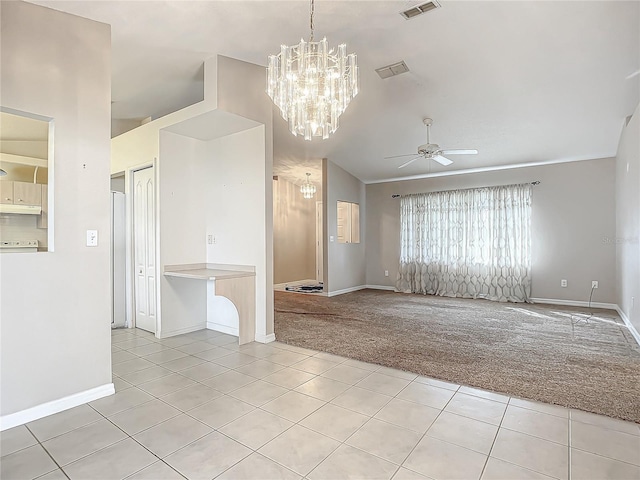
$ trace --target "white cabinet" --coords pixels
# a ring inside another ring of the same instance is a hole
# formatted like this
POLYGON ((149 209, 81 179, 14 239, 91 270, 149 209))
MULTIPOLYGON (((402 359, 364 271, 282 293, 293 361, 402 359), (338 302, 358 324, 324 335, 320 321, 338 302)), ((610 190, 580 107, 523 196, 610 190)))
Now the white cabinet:
POLYGON ((42 185, 33 183, 14 181, 13 184, 13 203, 16 205, 33 205, 40 206, 42 199, 42 185))
POLYGON ((25 205, 30 205, 41 206, 42 198, 42 189, 45 185, 26 182, 14 181, 0 181, 0 203, 4 204, 25 205))
POLYGON ((13 204, 14 192, 14 181, 0 181, 0 203, 5 204, 13 204))

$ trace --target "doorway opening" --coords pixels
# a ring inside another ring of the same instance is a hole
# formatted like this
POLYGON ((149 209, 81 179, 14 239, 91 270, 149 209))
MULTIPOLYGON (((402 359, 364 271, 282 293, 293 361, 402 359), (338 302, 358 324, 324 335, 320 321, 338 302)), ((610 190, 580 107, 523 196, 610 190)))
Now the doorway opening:
POLYGON ((274 171, 278 173, 273 180, 274 219, 273 223, 274 275, 274 290, 323 295, 324 291, 323 242, 323 181, 321 160, 316 161, 308 161, 301 165, 274 165, 274 171), (309 181, 315 191, 307 185, 309 181))

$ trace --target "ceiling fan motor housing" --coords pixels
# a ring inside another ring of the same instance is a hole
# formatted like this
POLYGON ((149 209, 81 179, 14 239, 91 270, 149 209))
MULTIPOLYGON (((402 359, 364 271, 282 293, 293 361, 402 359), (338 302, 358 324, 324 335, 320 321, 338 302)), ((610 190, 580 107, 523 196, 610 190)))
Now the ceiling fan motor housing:
POLYGON ((439 145, 435 144, 428 143, 426 144, 420 145, 418 148, 418 153, 419 155, 428 156, 432 156, 438 153, 440 149, 439 145))

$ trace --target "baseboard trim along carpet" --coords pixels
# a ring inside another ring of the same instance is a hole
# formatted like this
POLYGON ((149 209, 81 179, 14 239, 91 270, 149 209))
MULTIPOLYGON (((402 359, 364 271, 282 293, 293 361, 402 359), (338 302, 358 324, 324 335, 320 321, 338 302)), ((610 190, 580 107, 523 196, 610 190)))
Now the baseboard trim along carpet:
POLYGON ((638 344, 640 345, 640 334, 633 325, 623 310, 617 305, 616 306, 616 310, 623 321, 638 344))
POLYGON ((571 306, 582 307, 589 307, 589 305, 594 308, 608 309, 611 310, 617 310, 617 305, 612 303, 595 302, 591 302, 591 304, 587 301, 566 300, 560 299, 536 298, 535 297, 530 299, 533 303, 537 303, 557 305, 571 306))
POLYGON ((358 285, 360 286, 356 286, 338 290, 328 292, 327 295, 328 297, 332 297, 361 290, 368 288, 364 285, 358 285))
POLYGON ((615 309, 566 305, 567 301, 562 300, 563 305, 546 305, 542 303, 504 303, 485 300, 454 298, 366 289, 331 298, 275 292, 275 334, 279 342, 407 371, 415 374, 521 398, 560 405, 640 423, 638 404, 638 379, 640 375, 640 346, 624 318, 615 309))
POLYGON ((113 382, 104 385, 48 402, 17 412, 0 417, 0 431, 6 430, 65 410, 114 394, 115 390, 113 382))
POLYGON ((394 286, 376 285, 366 285, 365 288, 368 289, 380 290, 391 291, 397 292, 398 291, 394 286))
MULTIPOLYGON (((622 309, 617 304, 597 302, 591 302, 591 307, 604 309, 615 310, 623 321, 638 345, 640 345, 640 334, 632 324, 622 309)), ((531 298, 532 302, 537 303, 557 305, 583 307, 589 307, 589 302, 583 301, 553 299, 537 298, 531 298)))

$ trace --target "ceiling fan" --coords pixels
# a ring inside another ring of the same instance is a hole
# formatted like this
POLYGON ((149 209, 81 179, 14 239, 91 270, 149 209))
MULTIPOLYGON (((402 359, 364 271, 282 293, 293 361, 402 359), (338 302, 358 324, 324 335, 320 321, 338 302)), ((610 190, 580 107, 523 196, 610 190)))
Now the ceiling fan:
POLYGON ((443 149, 437 144, 430 143, 430 127, 433 121, 429 118, 425 118, 423 122, 427 129, 427 143, 418 147, 417 152, 417 157, 415 153, 411 154, 393 156, 389 157, 385 157, 385 159, 400 158, 400 157, 415 156, 412 159, 402 164, 397 168, 403 168, 407 166, 420 158, 431 159, 446 167, 454 162, 444 156, 445 155, 478 154, 478 151, 474 149, 443 149))

